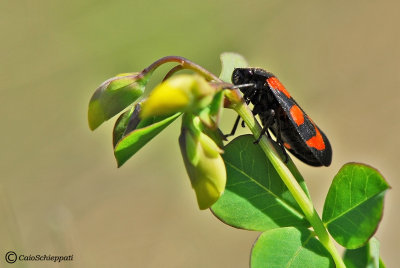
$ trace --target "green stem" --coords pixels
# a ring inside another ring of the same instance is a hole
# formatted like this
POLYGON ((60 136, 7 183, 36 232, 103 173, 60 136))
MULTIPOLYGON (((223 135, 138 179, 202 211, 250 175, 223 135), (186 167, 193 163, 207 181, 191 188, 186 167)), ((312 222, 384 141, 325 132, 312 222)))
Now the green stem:
MULTIPOLYGON (((167 56, 162 58, 161 58, 154 62, 146 68, 140 72, 144 75, 145 75, 152 72, 161 65, 166 63, 173 62, 177 62, 181 65, 180 69, 190 69, 195 71, 210 81, 212 80, 217 81, 221 81, 219 78, 204 68, 197 64, 183 57, 177 56, 167 56)), ((175 66, 174 69, 176 68, 175 66)))
MULTIPOLYGON (((345 268, 344 263, 335 246, 322 221, 314 207, 311 201, 304 192, 293 175, 287 167, 282 161, 279 155, 274 148, 274 147, 270 140, 264 135, 261 139, 259 144, 291 193, 302 210, 305 216, 310 223, 319 239, 319 240, 331 255, 337 267, 341 268, 345 268)), ((242 103, 233 107, 237 113, 241 116, 255 137, 258 138, 261 132, 261 128, 259 124, 256 120, 248 106, 242 103)))

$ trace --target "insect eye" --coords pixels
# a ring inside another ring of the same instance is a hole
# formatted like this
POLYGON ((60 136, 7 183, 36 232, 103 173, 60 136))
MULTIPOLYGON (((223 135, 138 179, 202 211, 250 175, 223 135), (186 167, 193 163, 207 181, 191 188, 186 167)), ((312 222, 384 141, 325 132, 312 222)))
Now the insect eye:
POLYGON ((244 80, 244 76, 240 69, 235 69, 233 73, 232 74, 232 81, 235 85, 242 84, 244 80))

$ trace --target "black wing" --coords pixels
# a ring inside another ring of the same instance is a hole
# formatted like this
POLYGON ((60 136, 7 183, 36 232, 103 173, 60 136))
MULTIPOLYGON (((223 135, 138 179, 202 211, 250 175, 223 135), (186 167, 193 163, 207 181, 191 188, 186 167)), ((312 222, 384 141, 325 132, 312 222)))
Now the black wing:
POLYGON ((277 111, 277 120, 279 120, 279 124, 275 123, 272 127, 274 134, 278 133, 278 126, 280 129, 281 137, 284 143, 284 145, 291 153, 304 162, 310 165, 317 166, 329 166, 332 158, 332 150, 328 138, 302 109, 290 95, 276 77, 271 77, 267 79, 267 83, 278 104, 279 102, 280 111, 277 111))

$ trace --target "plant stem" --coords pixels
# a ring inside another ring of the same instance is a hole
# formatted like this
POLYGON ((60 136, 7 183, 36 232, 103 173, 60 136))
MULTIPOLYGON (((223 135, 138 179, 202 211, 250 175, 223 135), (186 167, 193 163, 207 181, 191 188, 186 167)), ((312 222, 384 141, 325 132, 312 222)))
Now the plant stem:
POLYGON ((181 69, 190 69, 195 71, 206 78, 208 80, 221 81, 219 78, 204 68, 197 64, 183 57, 177 56, 167 56, 162 58, 161 58, 154 62, 146 68, 142 70, 141 74, 145 75, 148 73, 152 72, 161 65, 165 63, 172 62, 177 62, 182 66, 181 69))
MULTIPOLYGON (((302 210, 305 216, 310 223, 319 239, 319 240, 331 255, 335 263, 337 268, 345 268, 344 263, 335 246, 322 221, 314 207, 311 201, 304 192, 295 178, 285 164, 283 163, 270 140, 264 135, 260 140, 259 144, 291 193, 302 210)), ((256 120, 248 106, 243 103, 233 106, 233 109, 240 115, 256 138, 258 138, 261 132, 261 128, 257 120, 256 120)))
POLYGON ((183 66, 182 65, 178 65, 174 67, 173 67, 165 76, 162 81, 164 81, 168 79, 175 73, 183 69, 183 66))

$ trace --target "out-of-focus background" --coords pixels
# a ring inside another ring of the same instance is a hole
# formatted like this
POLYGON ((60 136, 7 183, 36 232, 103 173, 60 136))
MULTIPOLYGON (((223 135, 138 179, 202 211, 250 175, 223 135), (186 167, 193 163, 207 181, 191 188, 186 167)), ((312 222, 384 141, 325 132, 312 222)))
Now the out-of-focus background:
MULTIPOLYGON (((320 213, 331 180, 341 166, 350 160, 367 163, 379 169, 392 187, 386 198, 384 217, 376 235, 381 242, 381 254, 388 267, 396 267, 400 245, 399 181, 398 162, 400 153, 399 124, 400 86, 400 5, 398 1, 223 1, 93 1, 31 1, 0 1, 0 104, 1 124, 0 145, 0 266, 5 268, 4 255, 9 249, 21 254, 75 255, 71 263, 28 263, 26 267, 248 267, 250 249, 258 233, 235 229, 222 224, 208 211, 199 211, 178 148, 179 122, 174 123, 118 170, 113 156, 111 143, 112 119, 92 134, 87 125, 87 103, 99 83, 116 74, 140 70, 164 55, 182 55, 218 74, 220 69, 219 54, 225 51, 234 51, 243 54, 253 66, 262 67, 276 74, 300 104, 330 138, 334 153, 332 165, 327 168, 314 168, 298 162, 298 166, 308 183, 312 198, 320 213)), ((222 128, 227 132, 232 126, 235 115, 228 111, 224 115, 222 128)), ((156 78, 169 69, 165 67, 160 69, 156 78)))

